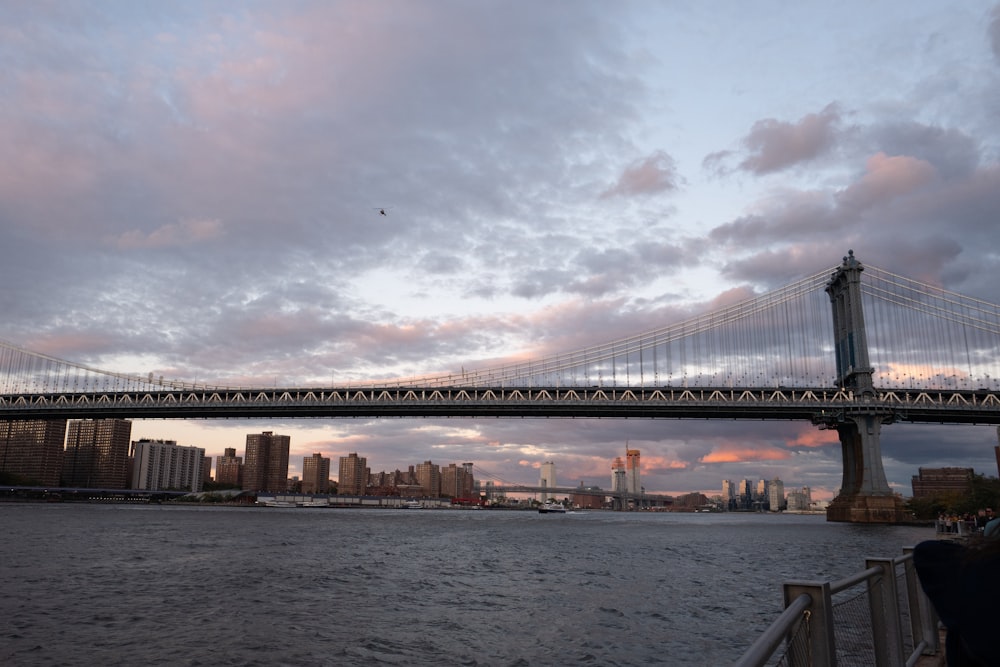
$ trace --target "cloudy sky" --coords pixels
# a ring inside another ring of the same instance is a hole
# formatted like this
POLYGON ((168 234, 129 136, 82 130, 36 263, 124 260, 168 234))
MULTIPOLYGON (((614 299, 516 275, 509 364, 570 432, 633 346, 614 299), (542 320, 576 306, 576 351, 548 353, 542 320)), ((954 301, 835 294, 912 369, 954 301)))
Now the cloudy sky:
MULTIPOLYGON (((756 3, 409 0, 136 3, 0 2, 0 276, 1 338, 41 352, 105 369, 225 384, 321 384, 449 371, 572 349, 667 325, 728 296, 758 294, 837 264, 850 247, 866 263, 995 303, 1000 256, 1000 4, 962 1, 756 3)), ((431 460, 441 464, 469 461, 499 479, 533 484, 542 461, 555 461, 559 484, 610 484, 610 462, 628 446, 642 450, 644 487, 657 493, 719 492, 722 479, 774 478, 829 499, 841 482, 840 448, 833 434, 800 423, 547 420, 316 420, 292 422, 135 422, 132 437, 170 438, 217 455, 230 446, 242 454, 247 433, 271 430, 292 436, 291 475, 309 453, 366 455, 374 472, 431 460)), ((993 427, 900 425, 884 428, 882 444, 890 485, 907 496, 917 467, 956 465, 996 475, 993 427)))

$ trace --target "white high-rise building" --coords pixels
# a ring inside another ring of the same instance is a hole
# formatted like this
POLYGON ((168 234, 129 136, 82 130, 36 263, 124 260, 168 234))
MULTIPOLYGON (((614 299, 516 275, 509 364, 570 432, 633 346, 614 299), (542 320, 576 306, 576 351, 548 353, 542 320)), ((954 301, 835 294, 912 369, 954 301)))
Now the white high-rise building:
POLYGON ((131 488, 150 490, 185 490, 193 492, 201 492, 203 485, 203 464, 206 451, 202 448, 187 446, 178 446, 176 441, 141 439, 132 443, 132 473, 131 488))
POLYGON ((768 499, 771 512, 781 511, 785 505, 784 489, 782 480, 775 478, 769 482, 767 486, 769 495, 768 499))
POLYGON ((625 464, 621 457, 616 457, 612 464, 612 469, 611 488, 614 494, 624 494, 626 491, 626 477, 625 464))
MULTIPOLYGON (((545 488, 556 488, 556 479, 555 466, 554 462, 543 462, 540 467, 540 479, 539 486, 545 488)), ((540 499, 543 503, 547 501, 549 497, 549 494, 543 491, 540 495, 540 499)))

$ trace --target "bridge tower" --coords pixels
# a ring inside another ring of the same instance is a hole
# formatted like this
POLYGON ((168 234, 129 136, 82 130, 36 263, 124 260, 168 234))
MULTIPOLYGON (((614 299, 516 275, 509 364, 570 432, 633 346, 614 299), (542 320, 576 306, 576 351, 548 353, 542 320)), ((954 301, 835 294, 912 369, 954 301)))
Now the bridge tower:
POLYGON ((893 523, 902 521, 905 515, 901 499, 897 498, 889 486, 884 471, 880 449, 880 432, 882 425, 893 422, 895 416, 889 411, 877 409, 871 405, 876 397, 872 377, 874 370, 870 364, 861 295, 861 273, 865 268, 854 256, 853 249, 848 254, 825 287, 832 304, 837 377, 837 385, 853 394, 855 405, 836 414, 824 414, 813 420, 822 428, 836 429, 841 443, 843 460, 843 478, 840 492, 828 508, 827 517, 828 521, 867 523, 893 523))

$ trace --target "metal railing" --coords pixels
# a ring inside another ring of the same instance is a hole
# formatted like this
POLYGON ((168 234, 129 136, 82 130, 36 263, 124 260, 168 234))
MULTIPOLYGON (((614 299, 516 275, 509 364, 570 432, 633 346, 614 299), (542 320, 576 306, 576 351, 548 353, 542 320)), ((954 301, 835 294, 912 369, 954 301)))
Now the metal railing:
POLYGON ((829 582, 791 581, 783 585, 785 610, 751 646, 735 664, 739 667, 788 666, 834 667, 838 665, 872 665, 876 667, 914 666, 923 655, 936 655, 939 649, 937 615, 920 586, 913 563, 912 548, 906 548, 901 557, 866 559, 865 570, 840 580, 829 582))

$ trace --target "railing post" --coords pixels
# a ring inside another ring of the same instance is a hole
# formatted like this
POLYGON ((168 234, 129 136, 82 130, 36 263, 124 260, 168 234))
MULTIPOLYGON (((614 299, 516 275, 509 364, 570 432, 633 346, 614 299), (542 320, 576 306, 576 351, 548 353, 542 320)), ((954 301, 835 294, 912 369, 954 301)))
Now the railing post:
MULTIPOLYGON (((836 667, 836 658, 831 591, 829 582, 802 582, 790 581, 783 584, 784 605, 787 606, 800 595, 805 594, 809 596, 812 602, 809 608, 810 616, 809 620, 808 663, 809 667, 836 667)), ((789 667, 798 667, 797 663, 791 662, 789 667)), ((790 655, 790 659, 794 660, 796 656, 790 655)))
POLYGON ((894 667, 905 664, 903 656, 903 638, 900 619, 894 559, 875 558, 866 560, 866 569, 877 568, 882 570, 882 574, 867 581, 876 667, 894 667))
POLYGON ((913 547, 904 547, 903 552, 909 557, 905 560, 904 567, 911 626, 913 634, 915 650, 923 643, 922 654, 927 655, 936 655, 939 649, 938 617, 936 611, 924 592, 919 580, 912 557, 913 547))

